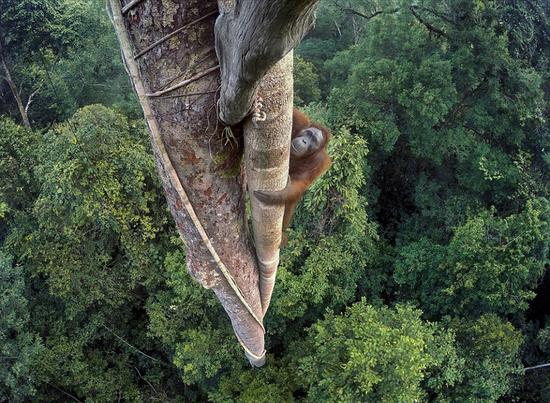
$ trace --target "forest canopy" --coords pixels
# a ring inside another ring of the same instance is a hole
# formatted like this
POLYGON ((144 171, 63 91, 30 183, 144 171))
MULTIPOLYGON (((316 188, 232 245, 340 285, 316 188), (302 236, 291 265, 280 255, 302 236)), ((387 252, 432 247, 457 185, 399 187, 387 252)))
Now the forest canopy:
POLYGON ((269 361, 263 369, 252 369, 243 358, 226 315, 213 294, 192 280, 185 267, 185 250, 166 205, 141 111, 120 57, 120 49, 102 0, 0 0, 0 401, 164 401, 406 401, 550 402, 550 367, 532 368, 550 362, 550 4, 545 0, 514 1, 510 0, 320 0, 315 27, 294 51, 294 103, 334 133, 328 149, 334 166, 307 191, 290 229, 266 323, 269 361))

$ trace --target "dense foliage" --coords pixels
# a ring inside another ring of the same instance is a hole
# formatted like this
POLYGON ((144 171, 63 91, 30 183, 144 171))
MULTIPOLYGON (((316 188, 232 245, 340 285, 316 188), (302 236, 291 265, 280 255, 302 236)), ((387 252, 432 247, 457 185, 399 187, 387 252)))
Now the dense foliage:
POLYGON ((295 63, 295 100, 309 115, 333 129, 333 167, 307 192, 291 228, 267 321, 268 366, 259 370, 248 367, 222 308, 210 292, 201 288, 185 271, 185 253, 166 207, 144 126, 120 59, 116 41, 100 0, 0 0, 0 36, 2 56, 27 106, 32 129, 23 128, 17 106, 4 79, 0 84, 0 333, 0 401, 266 401, 477 401, 550 402, 550 368, 523 369, 550 362, 550 103, 550 6, 546 0, 515 1, 509 0, 355 0, 321 1, 316 27, 298 48, 295 63))

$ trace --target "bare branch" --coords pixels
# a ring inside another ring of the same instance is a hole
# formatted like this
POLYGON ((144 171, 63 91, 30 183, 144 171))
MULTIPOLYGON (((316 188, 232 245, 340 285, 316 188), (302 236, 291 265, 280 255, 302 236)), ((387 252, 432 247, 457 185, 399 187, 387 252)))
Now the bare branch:
POLYGON ((550 367, 550 363, 545 363, 547 364, 535 365, 537 366, 528 367, 524 368, 524 372, 525 371, 537 369, 548 367, 550 367))
POLYGON ((150 382, 150 381, 143 377, 143 376, 138 368, 139 367, 134 366, 134 370, 135 369, 137 373, 140 378, 141 379, 147 383, 154 392, 156 394, 158 394, 157 390, 155 388, 150 382))
POLYGON ((342 33, 340 28, 337 22, 335 21, 337 20, 333 20, 335 26, 338 32, 340 38, 342 35, 342 33))
POLYGON ((435 27, 424 19, 423 17, 419 15, 417 11, 415 6, 410 6, 409 8, 414 17, 431 32, 436 34, 440 36, 447 37, 447 34, 443 31, 442 30, 435 27))
POLYGON ((163 361, 149 355, 137 348, 118 335, 111 329, 105 325, 103 323, 102 326, 103 327, 110 333, 123 343, 137 352, 143 356, 156 362, 158 362, 165 365, 169 367, 173 366, 163 361))
POLYGON ((375 11, 371 14, 366 14, 350 7, 342 5, 338 1, 334 1, 333 5, 339 8, 344 12, 348 14, 350 14, 358 16, 367 20, 369 20, 381 14, 391 13, 395 13, 399 11, 399 7, 391 10, 379 10, 375 11))
POLYGON ((415 7, 419 10, 425 11, 435 16, 436 17, 441 19, 450 24, 453 24, 454 22, 450 17, 443 14, 433 9, 425 7, 421 7, 417 6, 415 7))
POLYGON ((373 13, 369 15, 365 14, 353 9, 349 8, 343 8, 342 11, 347 12, 345 13, 356 15, 363 18, 367 20, 369 20, 383 13, 385 11, 380 10, 376 11, 373 13))
POLYGON ((46 384, 52 387, 58 391, 69 397, 75 401, 77 402, 81 402, 82 403, 82 401, 73 395, 58 387, 46 381, 45 382, 46 384))
POLYGON ((4 71, 4 78, 8 84, 12 93, 12 94, 15 99, 24 125, 27 129, 31 129, 30 121, 24 107, 19 93, 17 89, 16 85, 13 80, 8 66, 4 57, 4 53, 1 40, 0 43, 0 65, 4 71))
POLYGON ((42 84, 40 84, 40 85, 35 91, 31 93, 27 101, 25 108, 24 108, 26 113, 28 113, 28 108, 29 110, 30 105, 32 102, 34 96, 38 93, 42 86, 42 84))

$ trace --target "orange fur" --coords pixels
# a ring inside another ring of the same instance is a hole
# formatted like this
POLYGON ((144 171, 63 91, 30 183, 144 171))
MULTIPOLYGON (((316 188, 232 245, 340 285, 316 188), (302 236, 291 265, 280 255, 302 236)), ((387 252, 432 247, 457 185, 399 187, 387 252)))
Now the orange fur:
POLYGON ((297 109, 293 109, 293 123, 291 139, 297 137, 302 130, 313 127, 319 129, 323 134, 323 142, 313 154, 306 155, 300 158, 293 156, 291 152, 289 167, 289 175, 290 179, 285 189, 278 192, 266 192, 256 191, 255 194, 258 199, 264 203, 269 204, 285 204, 283 224, 283 240, 282 244, 286 243, 286 237, 284 232, 290 224, 296 206, 301 199, 304 193, 316 179, 324 173, 331 166, 331 160, 326 151, 327 144, 330 139, 331 135, 328 129, 311 121, 307 115, 297 109))

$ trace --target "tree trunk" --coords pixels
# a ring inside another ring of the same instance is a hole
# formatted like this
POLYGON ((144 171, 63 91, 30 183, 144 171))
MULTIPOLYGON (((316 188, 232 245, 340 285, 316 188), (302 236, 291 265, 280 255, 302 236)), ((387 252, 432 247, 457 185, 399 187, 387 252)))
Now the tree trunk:
POLYGON ((11 76, 10 71, 8 67, 4 57, 2 44, 0 40, 0 63, 4 71, 4 77, 8 84, 13 95, 15 99, 22 119, 23 124, 27 129, 31 129, 30 121, 29 121, 27 113, 23 104, 20 96, 17 90, 17 88, 11 76))
POLYGON ((263 317, 270 300, 277 267, 283 208, 262 206, 252 198, 255 250, 249 239, 245 218, 243 177, 240 167, 242 149, 218 122, 218 109, 226 123, 239 124, 248 113, 258 87, 265 100, 265 119, 247 120, 244 126, 246 170, 249 190, 278 190, 287 183, 292 109, 292 49, 311 26, 316 0, 259 0, 252 3, 239 0, 218 0, 223 13, 217 20, 214 36, 214 18, 217 14, 216 0, 162 0, 158 2, 127 0, 123 8, 119 0, 109 0, 124 59, 149 126, 153 150, 170 208, 180 234, 187 246, 187 264, 190 274, 205 287, 215 292, 231 320, 236 335, 252 365, 261 366, 265 361, 263 317), (216 95, 221 87, 221 96, 217 110, 216 95), (261 277, 258 270, 255 251, 260 259, 261 277), (287 58, 274 66, 287 53, 287 58))
POLYGON ((220 14, 216 22, 216 51, 220 60, 221 76, 221 88, 219 104, 220 119, 227 124, 232 125, 241 121, 249 112, 260 80, 272 66, 296 46, 313 25, 318 0, 256 0, 252 3, 241 0, 219 0, 220 14))
POLYGON ((219 59, 222 79, 219 106, 220 119, 229 124, 240 122, 250 111, 254 98, 258 95, 264 104, 261 113, 265 113, 265 120, 252 124, 250 120, 245 120, 246 168, 247 182, 251 197, 254 238, 260 273, 260 290, 264 315, 269 305, 274 285, 276 272, 279 261, 279 248, 281 237, 281 228, 284 209, 280 206, 264 206, 253 197, 253 190, 275 191, 284 188, 287 182, 293 100, 292 63, 292 50, 313 25, 317 0, 256 0, 253 6, 244 1, 219 0, 220 14, 216 22, 216 51, 219 59), (286 55, 285 59, 273 66, 286 55))
POLYGON ((281 230, 284 210, 284 206, 266 205, 259 202, 253 195, 254 190, 281 190, 286 186, 288 179, 290 144, 290 138, 292 126, 293 94, 293 79, 292 75, 293 61, 293 52, 291 51, 267 73, 265 77, 260 83, 258 94, 262 100, 263 106, 262 110, 265 114, 265 120, 260 123, 255 123, 249 119, 245 124, 245 151, 246 175, 251 203, 253 232, 260 273, 260 291, 263 313, 267 312, 275 282, 275 278, 279 260, 279 248, 281 240, 281 230))
POLYGON ((235 332, 253 365, 262 365, 264 360, 264 329, 257 319, 263 318, 258 285, 258 273, 253 249, 249 241, 244 214, 244 195, 239 163, 241 150, 237 146, 228 144, 217 121, 215 93, 220 84, 216 70, 162 96, 147 96, 171 87, 217 65, 214 49, 214 12, 218 8, 215 0, 200 0, 144 2, 128 12, 123 22, 120 0, 110 0, 114 21, 126 64, 150 129, 153 148, 164 189, 179 232, 187 247, 187 267, 191 275, 205 287, 215 292, 231 320, 235 332), (242 301, 221 271, 190 212, 186 209, 184 192, 188 197, 198 220, 222 262, 228 269, 246 303, 242 301), (162 42, 134 61, 133 55, 187 24, 186 29, 162 42), (190 23, 207 15, 211 16, 194 23, 190 23))

